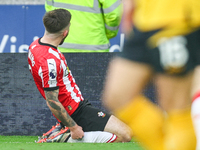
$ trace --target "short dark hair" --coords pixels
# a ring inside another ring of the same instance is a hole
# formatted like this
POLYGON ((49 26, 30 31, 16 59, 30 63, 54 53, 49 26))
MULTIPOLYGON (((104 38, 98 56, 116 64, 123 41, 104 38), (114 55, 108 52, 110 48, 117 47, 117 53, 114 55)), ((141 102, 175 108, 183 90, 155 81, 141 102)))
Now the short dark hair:
POLYGON ((43 18, 43 23, 46 29, 49 33, 56 33, 60 31, 69 25, 71 18, 71 14, 68 10, 64 9, 56 9, 45 13, 44 17, 43 18))

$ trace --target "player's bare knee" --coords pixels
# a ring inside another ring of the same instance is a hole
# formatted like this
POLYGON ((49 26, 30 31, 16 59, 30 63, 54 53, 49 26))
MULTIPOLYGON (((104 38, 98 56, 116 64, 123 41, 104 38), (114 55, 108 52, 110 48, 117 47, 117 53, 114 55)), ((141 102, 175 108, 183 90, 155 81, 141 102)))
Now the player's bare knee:
POLYGON ((122 136, 122 142, 130 142, 132 138, 131 135, 131 131, 128 130, 125 132, 124 133, 122 136))
POLYGON ((117 142, 129 142, 131 141, 131 137, 132 133, 130 128, 124 123, 117 118, 115 116, 111 115, 110 119, 109 119, 107 124, 104 130, 105 131, 112 133, 115 133, 113 134, 117 135, 118 139, 117 137, 117 142))
POLYGON ((117 135, 118 133, 117 137, 118 135, 118 142, 130 142, 132 138, 132 134, 131 130, 128 129, 130 128, 123 128, 123 130, 118 131, 117 135))
POLYGON ((119 135, 117 139, 117 142, 130 142, 131 140, 131 136, 127 135, 121 135, 123 136, 119 135))
POLYGON ((125 138, 124 142, 130 142, 132 138, 131 135, 132 134, 127 134, 125 138))

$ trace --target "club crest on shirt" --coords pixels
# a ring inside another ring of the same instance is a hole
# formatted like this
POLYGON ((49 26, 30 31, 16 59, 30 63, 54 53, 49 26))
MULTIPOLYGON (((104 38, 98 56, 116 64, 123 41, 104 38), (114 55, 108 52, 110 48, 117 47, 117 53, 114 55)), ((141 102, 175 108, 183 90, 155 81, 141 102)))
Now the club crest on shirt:
POLYGON ((69 104, 68 109, 71 110, 72 110, 72 108, 69 104))
POLYGON ((64 76, 67 76, 69 72, 68 72, 67 68, 64 72, 64 76))
POLYGON ((65 77, 68 76, 68 75, 70 71, 68 67, 68 65, 64 71, 64 75, 65 77))
POLYGON ((102 112, 98 112, 98 117, 101 117, 103 118, 107 115, 101 111, 102 112))

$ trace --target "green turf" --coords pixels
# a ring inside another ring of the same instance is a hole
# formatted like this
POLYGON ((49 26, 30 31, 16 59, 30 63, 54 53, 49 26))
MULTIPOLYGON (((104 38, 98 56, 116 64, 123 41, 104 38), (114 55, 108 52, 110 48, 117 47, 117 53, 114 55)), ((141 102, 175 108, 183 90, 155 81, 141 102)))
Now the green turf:
POLYGON ((135 142, 125 143, 36 143, 33 141, 37 140, 37 137, 35 136, 0 136, 0 150, 142 150, 139 145, 135 142))

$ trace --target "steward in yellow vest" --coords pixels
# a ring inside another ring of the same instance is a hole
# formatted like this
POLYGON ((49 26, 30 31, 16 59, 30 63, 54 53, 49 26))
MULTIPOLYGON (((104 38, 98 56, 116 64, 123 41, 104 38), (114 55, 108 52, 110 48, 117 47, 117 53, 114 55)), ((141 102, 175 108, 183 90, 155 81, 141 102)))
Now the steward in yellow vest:
POLYGON ((70 31, 68 37, 61 46, 60 44, 59 50, 62 52, 109 52, 110 45, 109 40, 117 35, 122 15, 122 5, 121 0, 46 0, 45 7, 46 11, 50 11, 59 8, 64 8, 68 10, 72 15, 70 31))

